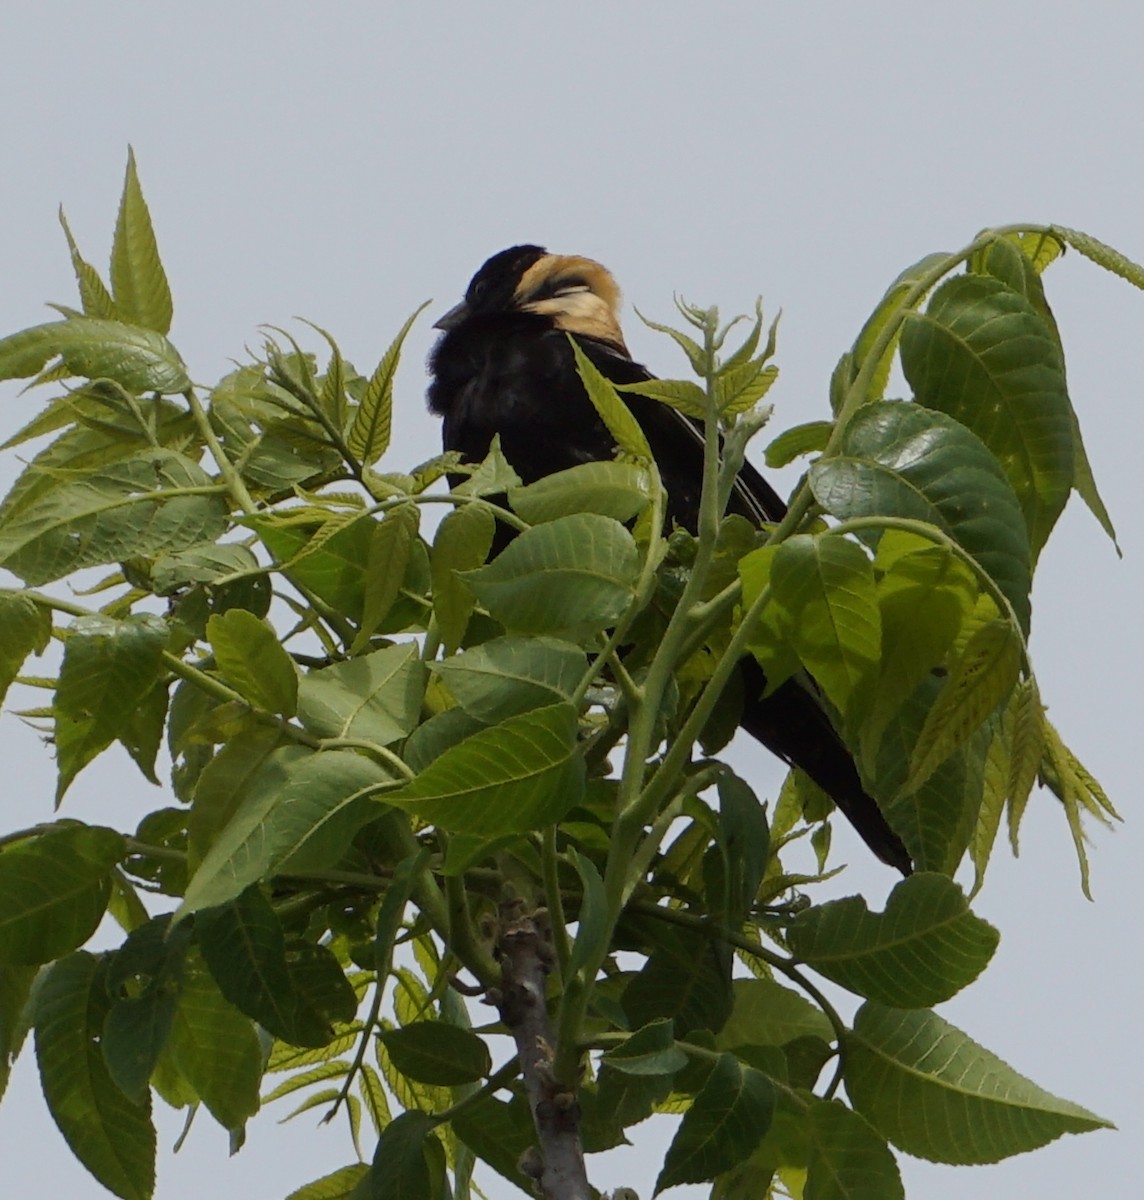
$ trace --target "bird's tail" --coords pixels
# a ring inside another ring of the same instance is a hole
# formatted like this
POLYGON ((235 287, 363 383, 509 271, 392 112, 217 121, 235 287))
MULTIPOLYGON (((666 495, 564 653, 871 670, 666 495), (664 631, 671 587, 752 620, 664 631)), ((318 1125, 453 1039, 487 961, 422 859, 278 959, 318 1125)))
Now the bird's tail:
POLYGON ((804 771, 832 800, 877 858, 907 875, 913 871, 912 859, 900 838, 889 825, 877 803, 864 788, 851 755, 813 694, 793 679, 781 684, 770 696, 763 696, 766 680, 762 670, 752 658, 741 661, 746 699, 740 725, 783 761, 804 771))

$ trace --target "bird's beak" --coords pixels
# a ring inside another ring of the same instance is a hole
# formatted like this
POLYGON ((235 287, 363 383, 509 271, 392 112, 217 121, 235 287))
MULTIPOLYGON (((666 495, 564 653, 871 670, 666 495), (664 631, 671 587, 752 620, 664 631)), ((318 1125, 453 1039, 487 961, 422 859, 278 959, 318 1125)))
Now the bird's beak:
POLYGON ((470 310, 466 302, 462 300, 437 320, 434 324, 433 328, 448 332, 460 325, 470 315, 470 310))

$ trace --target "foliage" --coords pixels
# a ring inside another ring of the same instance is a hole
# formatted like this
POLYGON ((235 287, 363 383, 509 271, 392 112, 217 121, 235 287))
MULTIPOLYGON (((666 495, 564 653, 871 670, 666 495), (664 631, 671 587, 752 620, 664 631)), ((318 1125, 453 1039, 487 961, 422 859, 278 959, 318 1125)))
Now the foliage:
POLYGON ((165 738, 174 797, 128 833, 64 818, 5 836, 0 851, 0 1084, 31 1026, 48 1105, 72 1151, 109 1191, 132 1200, 152 1194, 155 1150, 150 1093, 177 1107, 203 1106, 239 1143, 260 1104, 293 1095, 300 1111, 346 1109, 357 1146, 363 1112, 379 1137, 373 1154, 295 1192, 294 1198, 468 1195, 478 1161, 524 1188, 534 1132, 520 1066, 495 1025, 474 1029, 466 998, 501 986, 498 938, 524 912, 550 936, 551 1076, 577 1095, 585 1150, 607 1150, 653 1111, 683 1114, 655 1188, 706 1180, 723 1200, 783 1189, 807 1197, 902 1195, 890 1145, 944 1163, 990 1162, 1108 1122, 1042 1091, 931 1010, 978 977, 999 940, 950 877, 968 855, 980 888, 1003 813, 1013 837, 1038 779, 1060 798, 1087 882, 1081 816, 1114 816, 1109 800, 1048 723, 1028 653, 1031 580, 1038 556, 1073 488, 1113 534, 1088 466, 1040 273, 1068 245, 1140 286, 1142 269, 1075 230, 1026 226, 986 231, 957 253, 927 257, 894 282, 831 377, 833 418, 778 435, 767 450, 771 464, 814 456, 783 522, 757 531, 721 510, 776 373, 760 310, 734 350, 716 310, 679 305, 686 330, 667 329, 699 379, 640 386, 703 422, 724 453, 707 464, 699 537, 665 530, 657 467, 620 394, 581 357, 580 371, 621 453, 523 488, 497 448, 475 469, 445 456, 405 472, 385 466, 402 330, 370 378, 356 373, 328 334, 324 366, 284 333, 209 389, 197 388, 171 340, 172 301, 132 158, 115 233, 109 287, 67 234, 82 307, 0 341, 0 377, 62 388, 7 445, 42 443, 0 507, 0 564, 24 584, 0 593, 0 684, 46 688, 50 698, 25 714, 51 731, 59 770, 58 794, 115 742, 153 783, 165 738), (816 877, 783 864, 807 830, 826 873, 830 829, 823 796, 796 774, 770 809, 716 754, 735 725, 734 665, 749 650, 776 681, 801 671, 814 682, 919 868, 876 913, 859 897, 811 904, 816 877), (816 974, 864 1000, 850 1027, 820 989, 816 974), (106 912, 123 930, 114 950, 84 949, 106 912), (884 398, 895 354, 914 395, 909 403, 884 398), (52 643, 62 652, 52 679, 21 674, 52 643), (87 606, 60 587, 99 567, 87 606), (488 562, 497 519, 520 535, 488 562))

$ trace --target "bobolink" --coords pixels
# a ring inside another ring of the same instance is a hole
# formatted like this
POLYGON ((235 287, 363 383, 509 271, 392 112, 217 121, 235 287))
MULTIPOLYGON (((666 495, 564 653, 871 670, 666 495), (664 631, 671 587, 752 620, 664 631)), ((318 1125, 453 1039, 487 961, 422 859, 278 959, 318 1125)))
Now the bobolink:
MULTIPOLYGON (((443 445, 472 463, 483 461, 496 434, 507 460, 526 484, 579 463, 612 459, 614 442, 587 396, 576 369, 569 333, 604 376, 619 385, 654 378, 629 356, 618 320, 619 290, 609 271, 588 258, 550 254, 538 246, 520 245, 493 256, 475 274, 462 301, 436 323, 443 332, 430 357, 429 409, 443 418, 443 445)), ((764 698, 765 677, 754 658, 741 661, 745 700, 740 725, 787 764, 799 767, 826 792, 878 858, 909 875, 912 865, 908 852, 862 784, 852 758, 813 692, 793 678, 764 698)), ((625 401, 643 430, 657 462, 668 499, 667 520, 695 533, 698 521, 704 440, 701 425, 653 399, 626 393, 625 401)), ((727 509, 759 523, 781 521, 787 506, 753 466, 744 463, 727 509)))

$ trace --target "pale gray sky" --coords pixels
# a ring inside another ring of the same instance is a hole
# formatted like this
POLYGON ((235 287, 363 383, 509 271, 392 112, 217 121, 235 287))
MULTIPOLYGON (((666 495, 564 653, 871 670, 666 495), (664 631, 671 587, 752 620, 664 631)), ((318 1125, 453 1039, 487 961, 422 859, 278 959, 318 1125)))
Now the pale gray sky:
MULTIPOLYGON (((985 224, 1056 220, 1095 234, 1142 261, 1143 10, 1138 3, 682 3, 303 3, 10 2, 0 14, 3 169, 0 175, 0 332, 50 319, 39 302, 73 300, 73 278, 54 212, 62 200, 86 257, 102 265, 107 256, 128 142, 134 145, 176 300, 173 337, 198 380, 213 381, 265 323, 303 315, 332 331, 359 369, 371 368, 404 318, 426 297, 446 309, 487 254, 525 239, 604 260, 645 315, 670 321, 672 293, 742 311, 762 292, 771 311, 782 306, 776 428, 825 415, 828 374, 890 279, 925 252, 961 246, 985 224)), ((1081 898, 1065 826, 1053 799, 1039 794, 1027 819, 1020 861, 1000 853, 976 909, 1001 927, 1002 945, 987 974, 942 1013, 1039 1084, 1117 1121, 1122 1131, 1073 1137, 995 1167, 961 1170, 902 1160, 909 1197, 946 1200, 974 1195, 1140 1196, 1144 1081, 1138 1036, 1144 823, 1139 804, 1142 541, 1139 456, 1144 434, 1137 360, 1144 326, 1144 297, 1072 254, 1047 278, 1090 455, 1126 554, 1121 563, 1088 514, 1071 503, 1043 560, 1034 597, 1034 658, 1052 717, 1128 819, 1115 836, 1093 831, 1094 905, 1081 898)), ((270 1111, 252 1124, 246 1149, 228 1161, 224 1134, 203 1118, 176 1161, 169 1152, 179 1122, 163 1118, 157 1200, 213 1195, 271 1199, 351 1159, 342 1129, 315 1130, 309 1117, 278 1128, 270 1111)), ((71 1159, 43 1106, 28 1052, 0 1109, 0 1160, 7 1192, 87 1198, 105 1194, 71 1159)), ((5 715, 0 744, 10 776, 0 829, 50 816, 53 764, 33 733, 5 715)), ((128 821, 162 800, 121 757, 80 777, 64 807, 74 817, 128 821)), ((413 333, 399 383, 394 462, 406 465, 434 453, 439 433, 422 404, 429 321, 413 333)), ((630 1185, 649 1197, 655 1145, 592 1165, 597 1186, 630 1185)), ((657 373, 679 372, 673 346, 642 329, 628 308, 629 344, 657 373)), ((838 832, 855 865, 844 886, 883 894, 891 880, 838 832)), ((738 757, 763 795, 773 794, 780 773, 752 746, 738 757)), ((4 389, 0 436, 23 424, 39 399, 4 389)))

